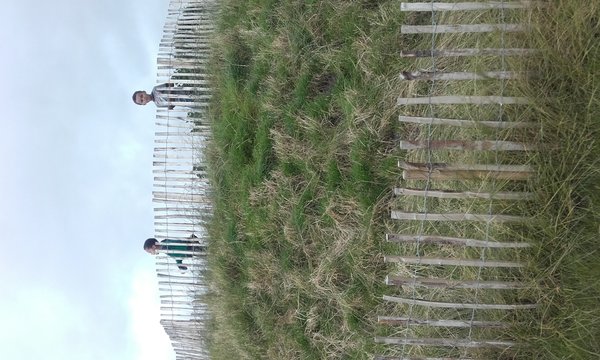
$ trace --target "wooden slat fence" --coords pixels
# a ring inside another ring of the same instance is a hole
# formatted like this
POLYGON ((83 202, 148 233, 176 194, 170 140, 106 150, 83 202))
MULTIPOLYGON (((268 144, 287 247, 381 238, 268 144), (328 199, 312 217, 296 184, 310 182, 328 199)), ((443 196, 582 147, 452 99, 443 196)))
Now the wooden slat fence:
POLYGON ((178 360, 209 359, 206 345, 207 325, 209 318, 207 306, 202 299, 208 288, 205 278, 208 239, 204 226, 211 213, 211 204, 208 197, 210 190, 206 172, 206 162, 203 154, 207 140, 211 137, 209 123, 203 118, 207 111, 211 95, 206 66, 208 59, 216 8, 215 1, 195 0, 171 0, 169 6, 157 60, 157 84, 172 83, 170 104, 176 106, 171 110, 158 107, 156 113, 153 164, 154 187, 153 192, 155 237, 160 240, 165 239, 177 240, 189 245, 194 245, 189 251, 171 250, 163 251, 156 259, 161 306, 161 323, 170 338, 178 360), (184 265, 187 269, 180 269, 178 265, 184 265), (182 260, 182 264, 176 264, 177 259, 182 260), (193 233, 197 238, 190 239, 193 233))
POLYGON ((525 47, 520 39, 529 27, 517 19, 533 9, 544 5, 540 1, 506 1, 468 2, 402 2, 401 11, 409 12, 408 21, 431 23, 403 25, 400 31, 413 39, 426 39, 430 49, 406 50, 399 55, 413 60, 415 66, 399 73, 400 80, 411 83, 404 94, 396 99, 400 123, 406 134, 399 145, 406 155, 398 164, 403 173, 402 185, 394 189, 395 197, 391 213, 393 233, 387 234, 386 240, 397 245, 397 253, 385 255, 384 260, 393 265, 394 271, 385 278, 389 291, 383 298, 388 313, 378 315, 380 330, 374 341, 383 349, 375 360, 489 359, 508 358, 521 346, 509 333, 520 312, 536 309, 535 299, 523 294, 533 285, 523 281, 522 272, 528 265, 520 260, 531 245, 518 236, 521 224, 532 221, 520 205, 535 198, 528 185, 536 173, 525 161, 527 152, 537 151, 538 147, 531 139, 539 124, 522 120, 517 116, 530 101, 511 92, 511 82, 535 74, 521 69, 510 69, 511 58, 534 55, 537 51, 525 47))

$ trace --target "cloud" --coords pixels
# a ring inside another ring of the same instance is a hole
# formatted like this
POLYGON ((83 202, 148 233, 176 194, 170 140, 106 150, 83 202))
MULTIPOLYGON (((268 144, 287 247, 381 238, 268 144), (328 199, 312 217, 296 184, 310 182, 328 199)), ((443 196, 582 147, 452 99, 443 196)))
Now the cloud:
POLYGON ((134 359, 145 360, 162 360, 175 358, 174 352, 170 346, 165 346, 167 336, 161 326, 157 326, 161 320, 157 310, 160 306, 156 276, 153 269, 153 264, 145 268, 137 268, 133 277, 133 290, 129 302, 129 312, 131 315, 131 331, 136 349, 136 353, 134 359))
POLYGON ((64 359, 75 358, 74 353, 80 359, 102 359, 100 341, 95 341, 94 335, 90 333, 89 315, 86 310, 70 300, 66 294, 47 287, 28 287, 5 293, 0 313, 3 325, 0 329, 0 337, 3 343, 0 352, 2 359, 64 359))
POLYGON ((11 173, 0 180, 2 199, 0 223, 12 248, 0 256, 0 282, 4 286, 0 302, 0 359, 88 360, 174 359, 170 344, 159 322, 159 298, 153 259, 143 254, 139 242, 151 232, 152 220, 152 128, 153 108, 140 109, 131 103, 131 91, 140 86, 151 86, 154 81, 156 52, 169 2, 120 1, 58 0, 52 3, 27 0, 7 3, 0 15, 0 52, 11 55, 0 60, 0 73, 10 88, 0 89, 0 102, 7 108, 0 129, 9 136, 0 144, 0 160, 11 173), (147 266, 136 270, 136 263, 143 258, 147 266))

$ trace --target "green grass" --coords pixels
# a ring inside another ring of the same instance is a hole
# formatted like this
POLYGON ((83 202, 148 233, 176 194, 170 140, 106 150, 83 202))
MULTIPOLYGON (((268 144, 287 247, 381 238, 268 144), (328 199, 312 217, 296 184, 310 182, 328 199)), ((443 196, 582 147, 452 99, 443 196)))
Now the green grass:
MULTIPOLYGON (((430 60, 400 59, 398 51, 430 47, 431 38, 400 35, 400 24, 430 23, 430 17, 402 14, 397 1, 222 1, 213 65, 215 95, 211 115, 214 138, 210 146, 211 178, 214 188, 214 214, 209 230, 212 238, 210 259, 212 292, 209 299, 214 317, 210 350, 214 359, 366 359, 377 353, 395 354, 397 350, 373 343, 373 335, 399 335, 401 330, 375 324, 377 315, 406 314, 406 308, 382 302, 381 295, 395 292, 382 284, 388 272, 409 274, 410 268, 383 264, 383 254, 414 254, 416 249, 385 244, 385 232, 417 232, 420 225, 389 221, 389 209, 489 212, 489 201, 429 200, 428 204, 408 198, 392 198, 391 189, 396 186, 423 188, 423 182, 402 180, 397 160, 426 161, 426 151, 399 151, 397 139, 422 137, 519 139, 547 145, 549 150, 524 154, 435 152, 432 162, 478 162, 529 163, 539 170, 537 180, 525 184, 507 185, 498 181, 432 182, 433 189, 509 188, 536 192, 536 200, 519 205, 507 202, 493 203, 493 210, 533 217, 527 226, 477 226, 443 223, 423 230, 465 236, 525 240, 536 245, 528 252, 501 251, 485 254, 487 259, 519 259, 530 264, 524 271, 489 271, 486 276, 524 280, 540 286, 510 295, 499 292, 476 294, 481 301, 538 301, 541 309, 512 315, 488 313, 515 326, 504 335, 529 345, 502 356, 506 358, 593 359, 600 355, 600 264, 597 260, 600 210, 599 131, 600 8, 583 0, 559 1, 544 11, 531 14, 532 31, 526 36, 503 37, 498 34, 477 37, 439 36, 436 43, 483 47, 528 45, 542 50, 541 54, 526 60, 484 58, 435 60, 436 69, 479 71, 502 67, 538 69, 539 75, 528 80, 507 82, 502 94, 528 97, 535 102, 525 109, 504 106, 503 118, 541 123, 541 131, 499 131, 399 125, 395 98, 428 94, 431 88, 425 83, 398 81, 400 71, 432 67, 430 60)), ((494 82, 437 83, 434 92, 483 95, 500 91, 494 82)), ((473 108, 457 106, 435 108, 439 117, 476 118, 500 116, 498 107, 473 108)), ((423 246, 419 252, 428 256, 481 257, 479 251, 423 246)), ((492 10, 473 18, 472 14, 452 14, 439 23, 474 23, 501 16, 492 10)), ((429 275, 473 278, 474 269, 435 269, 429 275)), ((467 299, 474 294, 455 290, 433 295, 467 299)), ((416 312, 424 316, 454 316, 454 311, 416 312)), ((420 329, 425 337, 448 335, 444 330, 420 329)), ((414 115, 428 114, 427 106, 408 109, 414 115)), ((505 19, 516 18, 516 12, 506 12, 505 19)), ((499 335, 482 330, 481 337, 499 335)))

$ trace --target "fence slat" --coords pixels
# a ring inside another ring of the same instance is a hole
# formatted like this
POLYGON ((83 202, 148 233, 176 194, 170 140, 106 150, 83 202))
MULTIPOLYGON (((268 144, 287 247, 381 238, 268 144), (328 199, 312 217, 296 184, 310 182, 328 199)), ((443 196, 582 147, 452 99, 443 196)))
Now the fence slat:
POLYGON ((459 57, 482 56, 522 56, 536 54, 538 51, 534 49, 522 48, 460 48, 458 49, 439 49, 417 50, 402 50, 400 54, 401 57, 415 57, 419 58, 426 57, 459 57))
POLYGON ((409 325, 424 326, 445 327, 468 328, 472 327, 491 328, 508 328, 509 324, 504 322, 492 321, 477 321, 459 320, 437 319, 430 319, 428 320, 405 317, 382 316, 378 316, 378 323, 389 325, 409 325))
POLYGON ((461 192, 459 191, 437 190, 423 190, 403 188, 394 188, 394 194, 400 196, 400 195, 407 196, 423 196, 447 199, 471 199, 475 198, 484 199, 513 200, 531 200, 535 198, 535 194, 528 192, 477 192, 465 191, 461 192))
POLYGON ((526 266, 522 263, 509 261, 481 260, 464 259, 444 258, 434 258, 415 256, 407 256, 385 255, 384 258, 384 262, 409 264, 424 265, 456 266, 490 267, 520 268, 526 266))
POLYGON ((480 126, 503 129, 510 129, 515 128, 517 129, 539 127, 539 123, 527 122, 501 121, 471 120, 424 117, 405 116, 402 115, 398 117, 400 122, 427 125, 447 125, 461 127, 475 127, 480 126))
POLYGON ((490 340, 479 340, 459 339, 437 338, 403 338, 381 337, 375 337, 375 341, 379 343, 397 345, 428 346, 460 347, 463 348, 507 348, 515 346, 515 342, 510 341, 490 340))
POLYGON ((454 170, 437 169, 430 173, 430 172, 423 170, 403 170, 403 179, 408 180, 461 180, 484 179, 493 178, 503 180, 512 180, 519 181, 528 180, 533 177, 531 173, 521 172, 499 171, 454 170))
POLYGON ((503 104, 507 105, 509 104, 524 105, 529 104, 529 99, 522 97, 490 96, 431 96, 429 97, 421 97, 405 98, 399 97, 397 100, 397 106, 406 105, 418 105, 439 104, 443 105, 472 104, 482 105, 489 104, 503 104))
POLYGON ((533 4, 531 1, 522 0, 520 1, 497 1, 475 2, 463 2, 451 3, 429 2, 401 3, 401 11, 465 11, 479 10, 498 9, 521 9, 529 7, 533 4))
POLYGON ((500 80, 517 79, 524 78, 531 73, 508 71, 497 71, 475 72, 442 72, 420 71, 404 71, 398 76, 403 80, 409 80, 413 81, 422 80, 432 81, 430 80, 443 81, 454 81, 481 80, 500 80))
POLYGON ((495 281, 469 280, 453 280, 433 278, 411 277, 405 277, 388 275, 385 280, 386 285, 392 285, 413 288, 417 287, 430 288, 440 288, 445 289, 449 288, 470 289, 491 289, 502 290, 523 289, 526 287, 526 283, 517 282, 495 281))
POLYGON ((398 167, 403 169, 428 171, 429 170, 439 170, 467 171, 471 170, 476 171, 498 171, 521 172, 533 172, 533 168, 528 165, 514 165, 492 164, 460 164, 438 163, 421 163, 402 161, 398 161, 398 167))
POLYGON ((487 214, 456 213, 412 213, 395 210, 391 212, 391 219, 402 220, 425 221, 467 221, 490 222, 523 222, 531 220, 531 218, 520 216, 509 215, 487 214))
POLYGON ((409 305, 415 305, 436 308, 470 309, 481 310, 510 310, 533 309, 538 306, 535 304, 495 304, 473 303, 455 303, 431 301, 403 298, 384 295, 382 300, 409 305))
POLYGON ((533 144, 529 144, 511 141, 491 140, 463 141, 465 140, 432 140, 428 141, 424 140, 401 140, 399 144, 400 149, 407 150, 421 149, 442 150, 457 150, 462 151, 466 150, 485 151, 528 151, 537 150, 537 146, 533 144))
POLYGON ((500 31, 501 32, 518 32, 525 31, 527 27, 520 24, 453 24, 449 25, 401 25, 401 33, 406 34, 430 34, 434 33, 438 34, 445 33, 480 33, 500 31))
POLYGON ((418 163, 399 161, 398 166, 403 169, 403 178, 407 180, 425 180, 429 179, 444 180, 480 179, 491 178, 514 180, 526 180, 532 177, 534 173, 533 169, 528 165, 473 164, 457 164, 435 163, 418 163))
POLYGON ((528 243, 524 242, 498 242, 491 240, 490 241, 462 238, 446 236, 426 235, 410 235, 390 234, 386 234, 386 240, 390 242, 405 243, 439 244, 444 245, 457 245, 470 247, 489 248, 526 248, 532 246, 528 243))

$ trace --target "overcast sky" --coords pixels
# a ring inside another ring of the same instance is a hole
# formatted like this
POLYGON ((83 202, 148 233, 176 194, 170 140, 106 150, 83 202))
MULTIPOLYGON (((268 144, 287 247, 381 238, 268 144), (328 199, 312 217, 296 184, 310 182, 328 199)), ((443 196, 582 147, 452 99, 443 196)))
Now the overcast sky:
POLYGON ((1 74, 0 101, 2 105, 0 153, 2 168, 0 179, 2 245, 4 250, 0 256, 0 359, 155 360, 174 359, 174 354, 159 322, 158 294, 153 258, 142 251, 143 240, 152 235, 152 154, 154 107, 133 105, 131 98, 132 90, 153 88, 156 78, 156 55, 169 0, 148 1, 136 0, 15 0, 3 2, 0 14, 0 54, 1 74))

